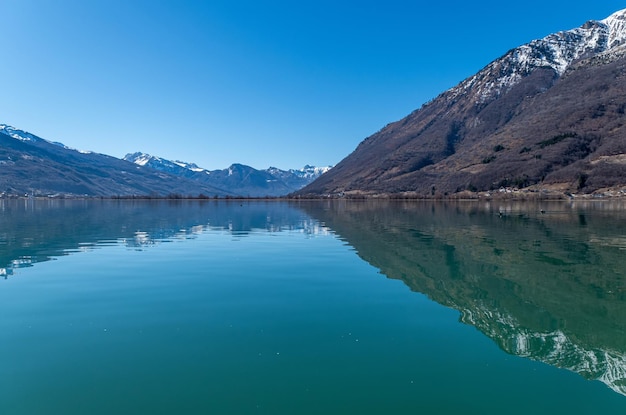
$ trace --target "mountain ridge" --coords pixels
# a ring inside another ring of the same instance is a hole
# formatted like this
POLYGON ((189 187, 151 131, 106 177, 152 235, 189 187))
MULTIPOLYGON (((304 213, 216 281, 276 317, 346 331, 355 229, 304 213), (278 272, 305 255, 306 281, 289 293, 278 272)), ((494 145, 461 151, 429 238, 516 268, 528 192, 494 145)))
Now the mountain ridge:
POLYGON ((180 161, 173 161, 141 152, 128 153, 123 159, 137 164, 200 182, 244 196, 257 197, 270 196, 274 197, 286 195, 300 189, 328 171, 332 167, 316 167, 307 165, 301 169, 295 169, 283 170, 273 167, 264 170, 260 170, 238 163, 231 164, 227 169, 210 170, 200 167, 196 164, 180 161))
POLYGON ((306 185, 328 169, 307 166, 303 169, 285 171, 274 168, 261 171, 239 164, 233 164, 227 169, 211 171, 201 168, 195 164, 155 157, 142 153, 128 154, 129 159, 134 155, 136 160, 130 161, 94 152, 73 149, 59 142, 52 142, 20 129, 0 123, 0 164, 2 171, 0 178, 0 197, 20 196, 91 197, 139 196, 214 197, 274 197, 286 195, 306 185))
POLYGON ((553 188, 561 191, 589 193, 603 188, 626 185, 626 165, 613 162, 610 167, 602 157, 614 157, 626 153, 626 131, 623 127, 626 90, 621 81, 625 66, 626 8, 600 21, 589 21, 579 28, 555 33, 513 49, 402 119, 391 123, 361 142, 354 151, 329 172, 295 195, 379 195, 400 194, 419 197, 492 190, 504 187, 540 189, 553 188))
POLYGON ((174 193, 187 195, 200 193, 226 196, 230 194, 207 185, 201 185, 160 172, 152 171, 108 155, 71 149, 59 143, 53 143, 30 133, 5 125, 0 125, 0 163, 2 170, 0 177, 0 196, 11 196, 37 195, 46 196, 75 196, 166 195, 174 193))

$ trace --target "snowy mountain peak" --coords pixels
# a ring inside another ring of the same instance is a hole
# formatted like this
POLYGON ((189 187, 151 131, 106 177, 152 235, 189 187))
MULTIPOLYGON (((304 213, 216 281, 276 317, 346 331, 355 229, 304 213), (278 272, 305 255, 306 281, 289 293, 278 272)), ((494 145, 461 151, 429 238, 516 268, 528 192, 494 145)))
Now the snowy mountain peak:
POLYGON ((610 16, 599 22, 608 28, 608 36, 607 45, 609 49, 619 46, 625 43, 626 39, 626 9, 624 9, 614 13, 610 16))
POLYGON ((154 159, 160 160, 159 159, 158 157, 154 157, 146 153, 137 152, 130 154, 130 153, 126 155, 123 159, 134 163, 141 166, 145 166, 148 162, 154 159))
POLYGON ((316 167, 308 165, 298 170, 291 169, 286 171, 273 167, 263 170, 257 170, 249 166, 238 163, 234 163, 226 169, 210 171, 199 167, 195 164, 179 161, 172 161, 141 152, 127 154, 123 159, 137 165, 198 181, 220 189, 228 190, 231 194, 254 196, 282 196, 299 189, 316 179, 332 167, 316 167))
POLYGON ((330 170, 332 166, 317 167, 308 165, 305 165, 304 168, 297 170, 290 170, 290 172, 301 177, 306 178, 316 178, 320 176, 330 170))
POLYGON ((616 48, 626 43, 626 8, 613 14, 605 19, 598 21, 591 20, 578 28, 554 33, 511 50, 503 56, 489 64, 475 75, 467 79, 457 86, 448 91, 450 100, 454 100, 462 95, 471 94, 476 104, 484 104, 498 97, 507 92, 524 78, 536 70, 549 68, 555 71, 557 77, 563 75, 573 62, 585 58, 592 57, 616 48))
POLYGON ((196 164, 184 162, 179 160, 173 161, 168 160, 142 152, 126 154, 123 159, 141 166, 145 166, 172 173, 176 173, 182 170, 187 170, 193 172, 205 172, 206 170, 197 166, 196 164))
POLYGON ((24 131, 20 130, 8 125, 4 124, 0 124, 0 132, 13 138, 22 141, 29 141, 36 142, 44 140, 24 131))
POLYGON ((173 163, 178 165, 181 167, 185 168, 194 172, 203 172, 207 170, 202 168, 197 165, 198 164, 193 163, 189 163, 178 160, 174 160, 173 163))
POLYGON ((47 143, 55 145, 63 148, 69 150, 76 151, 83 154, 91 154, 91 151, 87 151, 74 149, 67 146, 60 142, 54 141, 49 141, 39 137, 27 132, 5 124, 0 124, 0 133, 8 136, 14 139, 26 142, 37 143, 47 143))

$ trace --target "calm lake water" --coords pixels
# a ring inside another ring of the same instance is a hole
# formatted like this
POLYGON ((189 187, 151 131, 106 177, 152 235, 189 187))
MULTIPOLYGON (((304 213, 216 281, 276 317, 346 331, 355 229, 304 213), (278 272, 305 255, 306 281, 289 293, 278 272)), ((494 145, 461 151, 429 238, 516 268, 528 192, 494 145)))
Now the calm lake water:
POLYGON ((507 414, 617 414, 626 412, 626 206, 619 203, 493 203, 316 202, 118 201, 0 200, 0 413, 8 415, 37 414, 507 414))

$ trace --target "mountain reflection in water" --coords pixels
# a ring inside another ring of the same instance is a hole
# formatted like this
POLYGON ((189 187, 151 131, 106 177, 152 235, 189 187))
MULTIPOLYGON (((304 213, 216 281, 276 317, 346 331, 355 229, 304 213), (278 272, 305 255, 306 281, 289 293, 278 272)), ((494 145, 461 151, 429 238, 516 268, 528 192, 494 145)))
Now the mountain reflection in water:
POLYGON ((600 380, 620 394, 626 395, 626 292, 624 263, 626 244, 626 206, 620 203, 451 203, 429 203, 390 201, 259 202, 175 201, 66 201, 0 200, 0 272, 6 279, 18 268, 83 250, 114 244, 124 244, 131 249, 140 249, 159 242, 189 238, 208 229, 228 231, 236 239, 256 232, 278 232, 287 229, 309 234, 333 232, 353 247, 361 258, 380 270, 389 278, 401 280, 413 291, 423 293, 436 302, 460 311, 462 322, 473 326, 492 339, 506 352, 574 371, 588 379, 600 380))
POLYGON ((484 203, 346 202, 336 201, 320 205, 303 205, 307 213, 321 221, 356 249, 360 257, 379 269, 390 278, 402 280, 411 290, 423 293, 440 304, 460 310, 462 322, 472 325, 491 338, 506 352, 574 371, 588 379, 600 380, 618 393, 626 395, 626 260, 626 207, 621 203, 484 203))
POLYGON ((283 203, 267 202, 243 203, 235 201, 226 202, 169 200, 164 201, 126 200, 5 200, 0 199, 0 276, 9 277, 16 269, 94 247, 121 243, 130 248, 139 249, 152 245, 177 239, 193 238, 197 234, 209 229, 228 231, 236 237, 244 237, 255 231, 277 232, 283 230, 299 230, 305 233, 327 232, 302 211, 283 203))

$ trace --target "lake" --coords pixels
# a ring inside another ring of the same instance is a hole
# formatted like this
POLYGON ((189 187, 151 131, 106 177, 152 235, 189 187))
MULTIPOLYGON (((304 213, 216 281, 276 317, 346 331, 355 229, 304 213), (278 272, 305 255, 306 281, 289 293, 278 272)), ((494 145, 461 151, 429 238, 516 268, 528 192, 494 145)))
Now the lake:
POLYGON ((623 202, 463 202, 335 201, 303 202, 253 201, 147 201, 31 200, 0 200, 0 413, 10 415, 35 414, 482 414, 609 414, 626 412, 626 207, 623 202))

